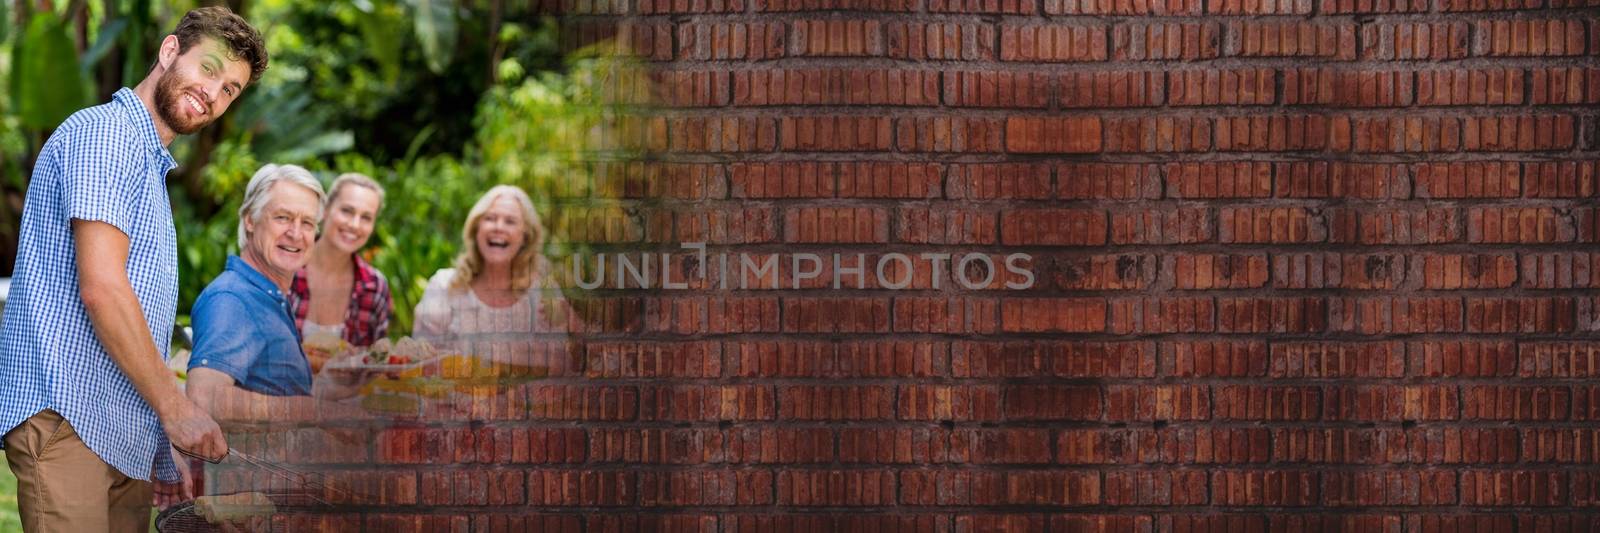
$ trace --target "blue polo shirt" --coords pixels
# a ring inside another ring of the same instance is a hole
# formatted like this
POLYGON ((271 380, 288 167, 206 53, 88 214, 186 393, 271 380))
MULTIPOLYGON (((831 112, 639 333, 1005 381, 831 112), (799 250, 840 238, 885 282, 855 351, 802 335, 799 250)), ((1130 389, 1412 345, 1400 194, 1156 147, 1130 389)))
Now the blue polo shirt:
POLYGON ((288 311, 285 296, 268 278, 237 256, 228 256, 225 270, 204 289, 193 307, 194 346, 188 369, 207 368, 221 372, 233 378, 238 386, 249 391, 276 396, 311 395, 313 374, 301 344, 300 335, 288 311))

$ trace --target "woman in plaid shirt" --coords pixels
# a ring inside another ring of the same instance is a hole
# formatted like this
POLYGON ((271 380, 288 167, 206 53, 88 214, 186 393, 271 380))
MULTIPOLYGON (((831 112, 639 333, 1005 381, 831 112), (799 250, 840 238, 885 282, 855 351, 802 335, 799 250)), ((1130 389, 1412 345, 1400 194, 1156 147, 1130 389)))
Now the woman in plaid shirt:
MULTIPOLYGON (((322 347, 337 339, 356 347, 365 347, 386 336, 391 310, 390 292, 385 276, 366 262, 357 253, 368 243, 385 192, 374 180, 362 174, 348 173, 338 177, 332 184, 326 204, 322 232, 313 249, 309 263, 295 274, 289 291, 288 302, 296 323, 308 345, 322 347)), ((308 349, 314 373, 331 353, 308 349)))

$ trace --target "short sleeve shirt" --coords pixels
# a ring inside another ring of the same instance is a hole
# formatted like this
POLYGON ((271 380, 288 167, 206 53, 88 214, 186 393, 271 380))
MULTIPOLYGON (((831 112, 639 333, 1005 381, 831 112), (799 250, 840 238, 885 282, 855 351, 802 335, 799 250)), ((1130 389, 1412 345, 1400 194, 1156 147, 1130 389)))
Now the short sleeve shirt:
POLYGON ((300 334, 288 312, 284 293, 264 275, 236 256, 229 256, 226 269, 202 291, 193 309, 194 345, 188 369, 207 368, 221 372, 233 378, 237 386, 252 392, 276 396, 311 395, 312 377, 309 363, 301 345, 300 334))
POLYGON ((26 194, 12 284, 0 323, 0 422, 0 429, 8 431, 44 408, 61 413, 96 455, 130 478, 148 479, 159 457, 161 479, 176 479, 162 428, 154 412, 99 342, 80 297, 72 219, 109 223, 128 236, 129 244, 126 272, 150 334, 163 359, 168 358, 177 305, 178 260, 174 224, 164 176, 177 165, 160 139, 149 111, 131 89, 122 88, 111 102, 76 112, 55 129, 40 151, 26 194))

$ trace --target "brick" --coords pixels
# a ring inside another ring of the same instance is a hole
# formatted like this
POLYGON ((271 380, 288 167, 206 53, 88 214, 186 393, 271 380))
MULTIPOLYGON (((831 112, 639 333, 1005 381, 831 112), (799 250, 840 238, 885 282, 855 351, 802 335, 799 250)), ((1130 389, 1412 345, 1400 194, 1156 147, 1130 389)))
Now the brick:
POLYGON ((1362 25, 1362 60, 1381 60, 1386 61, 1458 59, 1467 57, 1469 50, 1469 25, 1465 22, 1394 22, 1362 25))
POLYGON ((1477 243, 1556 243, 1571 242, 1577 237, 1572 217, 1563 212, 1550 208, 1524 207, 1482 207, 1468 209, 1467 214, 1466 242, 1477 243))
POLYGON ((1457 209, 1446 207, 1421 207, 1416 208, 1373 208, 1369 209, 1353 208, 1335 209, 1331 215, 1328 243, 1354 243, 1366 245, 1383 244, 1437 244, 1459 242, 1463 240, 1462 216, 1457 209))
POLYGON ((1161 193, 1161 177, 1155 165, 1138 164, 1061 162, 1054 166, 1057 184, 1056 198, 1064 200, 1134 200, 1159 198, 1161 193))
POLYGON ((1571 390, 1564 386, 1477 385, 1462 386, 1461 395, 1461 415, 1464 420, 1547 421, 1568 419, 1572 398, 1571 390))
POLYGON ((1020 333, 1043 332, 1083 333, 1104 331, 1107 323, 1108 307, 1104 300, 1096 298, 1011 298, 1001 301, 1001 323, 1003 331, 1020 333))
POLYGON ((656 86, 657 101, 664 105, 674 107, 698 107, 727 105, 729 101, 728 85, 729 75, 725 72, 701 71, 668 71, 657 73, 653 76, 656 86))
POLYGON ((1319 298, 1248 298, 1218 298, 1217 303, 1217 332, 1222 333, 1312 333, 1324 331, 1328 326, 1326 301, 1319 298))
POLYGON ((1418 198, 1515 198, 1521 196, 1523 165, 1515 162, 1491 161, 1472 161, 1474 162, 1426 163, 1415 165, 1412 170, 1418 198))
POLYGON ((1005 387, 1003 394, 1003 415, 1007 421, 1070 421, 1101 420, 1104 415, 1103 410, 1105 400, 1100 387, 1090 386, 1037 385, 1016 385, 1005 387))
POLYGON ((1370 298, 1335 298, 1329 304, 1330 331, 1354 332, 1368 335, 1383 333, 1451 333, 1465 331, 1462 300, 1458 298, 1436 297, 1374 297, 1370 298))
POLYGON ((773 420, 775 415, 775 397, 772 387, 756 385, 700 386, 684 385, 645 385, 639 389, 639 419, 646 421, 689 421, 752 420, 773 420))
POLYGON ((1063 73, 1058 77, 1060 89, 1060 105, 1064 108, 1111 108, 1160 106, 1167 96, 1163 73, 1159 71, 1138 72, 1075 72, 1063 73))
MULTIPOLYGON (((1592 428, 1524 428, 1520 430, 1520 445, 1512 448, 1521 450, 1521 458, 1525 461, 1539 463, 1590 463, 1600 458, 1596 456, 1600 449, 1600 432, 1592 428)), ((1509 462, 1516 461, 1515 457, 1509 462)))
POLYGON ((1387 13, 1417 13, 1429 11, 1429 0, 1329 0, 1318 3, 1323 13, 1332 14, 1387 13))
POLYGON ((681 152, 728 153, 737 152, 767 152, 776 148, 777 134, 776 122, 769 118, 745 117, 685 117, 668 120, 668 129, 674 133, 670 138, 670 150, 681 152))
POLYGON ((962 107, 1030 108, 1044 108, 1050 105, 1054 77, 1044 73, 1007 71, 956 71, 944 73, 944 103, 949 106, 962 107))
POLYGON ((1545 289, 1600 288, 1600 255, 1583 253, 1550 253, 1534 254, 1530 253, 1521 255, 1521 275, 1522 285, 1527 288, 1545 289))
POLYGON ((950 355, 952 378, 1026 378, 1046 375, 1067 378, 1119 378, 1154 377, 1156 373, 1155 346, 1142 342, 1104 342, 1018 341, 996 342, 963 341, 952 344, 950 355))
POLYGON ((995 42, 995 30, 992 25, 954 22, 896 22, 887 23, 884 28, 887 44, 887 53, 890 58, 912 60, 940 60, 987 61, 996 59, 995 42))
POLYGON ((881 24, 876 20, 812 19, 791 21, 787 34, 787 48, 789 57, 882 57, 886 51, 881 24))
POLYGON ((812 333, 841 332, 875 332, 884 333, 890 331, 890 312, 887 299, 878 298, 821 297, 815 298, 785 298, 782 303, 783 330, 789 332, 812 333))
POLYGON ((1464 145, 1473 150, 1471 143, 1463 138, 1463 130, 1472 131, 1471 126, 1463 127, 1460 120, 1453 117, 1409 116, 1390 116, 1356 117, 1336 116, 1329 121, 1328 129, 1329 135, 1328 148, 1336 152, 1381 153, 1453 152, 1461 149, 1464 145))
POLYGON ((1225 207, 1218 210, 1218 242, 1223 243, 1268 243, 1275 244, 1324 242, 1328 237, 1328 226, 1322 213, 1294 207, 1262 208, 1243 207, 1239 208, 1225 207))
POLYGON ((928 12, 942 13, 983 14, 1034 15, 1037 4, 1021 0, 929 0, 927 6, 928 12))
POLYGON ((1462 147, 1471 151, 1541 151, 1569 149, 1575 145, 1576 134, 1573 117, 1569 115, 1526 115, 1522 116, 1492 116, 1470 117, 1464 119, 1462 147))
POLYGON ((1267 347, 1264 342, 1247 341, 1206 340, 1202 341, 1187 341, 1165 342, 1161 344, 1162 360, 1164 364, 1163 375, 1188 378, 1199 377, 1263 377, 1267 374, 1268 362, 1267 347))
POLYGON ((1517 374, 1517 355, 1514 344, 1505 341, 1453 340, 1438 341, 1415 341, 1408 343, 1406 351, 1409 362, 1409 375, 1423 377, 1469 378, 1488 377, 1511 377, 1517 374))
POLYGON ((936 164, 872 161, 840 162, 838 180, 839 196, 843 198, 896 198, 917 199, 939 197, 942 186, 942 167, 936 164))
POLYGON ((1155 1, 1133 0, 1102 1, 1094 0, 1044 0, 1044 13, 1051 15, 1190 15, 1199 14, 1202 4, 1195 0, 1163 0, 1155 1))
POLYGON ((1480 20, 1475 23, 1475 38, 1471 46, 1473 55, 1489 57, 1534 56, 1576 56, 1585 54, 1585 34, 1595 30, 1593 20, 1528 19, 1502 20, 1480 20))
POLYGON ((1158 462, 1160 447, 1156 432, 1148 429, 1126 429, 1080 428, 1076 429, 1062 429, 1057 431, 1056 463, 1067 465, 1104 465, 1113 464, 1122 465, 1158 462))
POLYGON ((1536 9, 1542 7, 1543 2, 1539 0, 1438 0, 1439 10, 1447 12, 1485 11, 1536 9))
MULTIPOLYGON (((771 207, 748 207, 744 208, 683 210, 675 212, 671 226, 676 228, 676 242, 705 242, 713 244, 746 244, 778 242, 779 236, 777 226, 780 214, 771 207)), ((615 227, 606 227, 607 232, 615 227)))
POLYGON ((1009 130, 1009 121, 987 118, 952 116, 932 117, 904 117, 894 119, 894 132, 897 150, 903 152, 974 153, 996 153, 1006 150, 1007 146, 1002 144, 1002 133, 1009 130))
POLYGON ((1407 352, 1403 346, 1396 342, 1291 341, 1271 343, 1267 376, 1274 378, 1309 378, 1314 379, 1337 378, 1401 378, 1406 374, 1405 359, 1407 352))
POLYGON ((1544 507, 1566 504, 1569 493, 1567 473, 1559 471, 1535 470, 1467 470, 1460 473, 1461 504, 1475 506, 1499 506, 1544 507))
POLYGON ((1003 25, 1000 29, 1000 60, 1039 63, 1103 61, 1107 59, 1107 28, 1099 25, 1074 25, 1057 24, 1053 25, 1029 25, 1025 26, 1003 25))
POLYGON ((1241 161, 1228 162, 1168 163, 1162 167, 1166 178, 1166 196, 1170 198, 1266 198, 1272 196, 1272 167, 1270 163, 1241 161))
POLYGON ((1211 298, 1206 297, 1172 298, 1131 298, 1115 300, 1110 304, 1110 332, 1116 334, 1145 333, 1190 333, 1215 331, 1217 311, 1211 298))
POLYGON ((1112 422, 1131 421, 1197 421, 1209 419, 1211 414, 1210 389, 1205 385, 1129 385, 1129 386, 1107 386, 1104 395, 1106 413, 1105 419, 1112 422))
POLYGON ((970 334, 995 333, 997 320, 996 301, 988 299, 973 299, 957 297, 901 297, 895 299, 893 305, 893 330, 897 332, 914 333, 970 334))
POLYGON ((1406 256, 1394 254, 1373 254, 1322 252, 1273 254, 1271 265, 1273 287, 1283 289, 1320 289, 1331 288, 1361 290, 1393 290, 1402 285, 1407 277, 1406 256))
POLYGON ((1181 152, 1197 152, 1212 149, 1212 120, 1205 117, 1184 117, 1158 116, 1154 117, 1141 117, 1115 118, 1105 121, 1104 130, 1105 134, 1104 151, 1111 153, 1181 152))
MULTIPOLYGON (((1455 514, 1414 514, 1406 516, 1406 525, 1410 530, 1433 531, 1464 531, 1468 530, 1487 531, 1503 531, 1518 527, 1518 517, 1510 515, 1474 514, 1465 515, 1455 514)), ((1542 516, 1536 517, 1525 517, 1531 522, 1548 518, 1542 516)))
POLYGON ((1013 153, 1093 153, 1101 150, 1102 124, 1098 117, 1061 118, 1010 117, 1005 121, 1006 150, 1013 153))
POLYGON ((955 517, 956 531, 963 533, 997 531, 1019 531, 1024 530, 1041 531, 1045 528, 1044 516, 1036 514, 985 514, 981 515, 959 515, 955 517))
POLYGON ((1129 254, 1109 254, 1087 255, 1053 255, 1034 258, 1035 270, 1046 285, 1066 290, 1139 290, 1150 286, 1154 279, 1158 265, 1155 257, 1151 255, 1129 254))
POLYGON ((1600 172, 1600 161, 1575 162, 1571 161, 1522 162, 1523 190, 1526 198, 1588 198, 1595 196, 1597 176, 1600 172))
MULTIPOLYGON (((952 436, 952 432, 941 428, 936 429, 903 427, 846 428, 838 430, 838 451, 839 461, 846 464, 919 464, 923 465, 951 463, 964 460, 952 448, 957 439, 952 436)), ((831 452, 834 446, 831 440, 822 445, 831 452)), ((968 450, 965 459, 971 459, 972 454, 968 450)))
POLYGON ((1310 427, 1276 427, 1271 430, 1271 460, 1281 463, 1336 464, 1371 464, 1376 465, 1407 462, 1405 455, 1408 439, 1399 429, 1386 429, 1339 427, 1328 428, 1310 427))
POLYGON ((1388 107, 1404 107, 1414 104, 1416 76, 1410 71, 1398 70, 1376 71, 1355 71, 1320 68, 1298 68, 1284 70, 1284 102, 1290 105, 1317 105, 1344 108, 1388 107))
POLYGON ((1379 163, 1375 164, 1334 161, 1316 161, 1312 162, 1281 162, 1272 164, 1277 197, 1283 198, 1344 198, 1367 199, 1409 199, 1413 177, 1405 165, 1379 163))
POLYGON ((889 149, 891 141, 891 119, 879 117, 820 116, 816 117, 784 117, 779 120, 780 150, 788 152, 821 151, 883 151, 889 149))
POLYGON ((1110 216, 1110 242, 1117 245, 1132 244, 1188 244, 1212 242, 1216 239, 1216 223, 1210 211, 1203 208, 1167 207, 1144 210, 1125 210, 1112 212, 1110 216))
POLYGON ((1309 57, 1336 60, 1351 60, 1356 58, 1356 27, 1352 24, 1305 22, 1250 21, 1246 22, 1229 22, 1222 52, 1222 57, 1309 57))
POLYGON ((970 461, 979 464, 1048 464, 1052 461, 1050 431, 1046 429, 1013 428, 998 430, 988 429, 958 430, 951 433, 952 456, 961 458, 960 462, 970 461))
POLYGON ((1328 120, 1320 115, 1276 115, 1272 116, 1248 116, 1220 117, 1215 120, 1215 131, 1214 136, 1217 151, 1319 151, 1328 147, 1328 120))
POLYGON ((1003 415, 1010 418, 1012 406, 999 389, 990 386, 905 385, 896 388, 896 415, 901 420, 997 421, 1003 415))
POLYGON ((1572 298, 1491 298, 1469 297, 1466 303, 1468 332, 1480 333, 1570 333, 1576 330, 1577 314, 1577 304, 1572 298))
POLYGON ((1317 505, 1320 499, 1320 486, 1317 472, 1289 470, 1225 470, 1211 472, 1212 503, 1216 505, 1241 506, 1303 507, 1317 505))
MULTIPOLYGON (((1039 163, 973 163, 969 164, 951 164, 948 168, 948 183, 946 189, 948 197, 954 200, 1044 200, 1053 198, 1053 172, 1050 165, 1039 163)), ((1108 187, 1105 194, 1110 195, 1123 188, 1108 187)))
POLYGON ((1005 211, 1000 215, 1001 243, 1009 245, 1085 246, 1105 245, 1107 235, 1107 216, 1100 210, 1031 208, 1005 211))
POLYGON ((784 242, 797 243, 884 243, 889 241, 889 226, 890 214, 886 209, 865 207, 853 208, 804 207, 785 210, 783 216, 785 230, 784 242))
POLYGON ((655 377, 718 377, 721 373, 721 355, 717 345, 700 342, 668 343, 614 341, 610 342, 595 342, 584 344, 584 376, 592 378, 655 377))
POLYGON ((1421 257, 1421 261, 1413 263, 1419 270, 1423 288, 1448 290, 1457 289, 1499 289, 1512 287, 1517 281, 1516 257, 1508 254, 1426 254, 1421 257))
POLYGON ((1206 14, 1237 15, 1310 15, 1313 1, 1309 0, 1228 0, 1207 5, 1206 14))
POLYGON ((1455 472, 1427 470, 1387 470, 1383 471, 1324 472, 1322 492, 1324 505, 1335 507, 1352 506, 1424 506, 1451 505, 1457 502, 1457 480, 1455 472))
POLYGON ((1592 385, 1573 386, 1572 395, 1571 416, 1573 420, 1592 421, 1600 418, 1600 388, 1592 385))
POLYGON ((1423 464, 1478 465, 1508 464, 1517 462, 1519 445, 1517 429, 1509 427, 1493 427, 1471 428, 1444 427, 1440 428, 1417 428, 1406 431, 1407 449, 1404 458, 1406 462, 1423 464))
POLYGON ((1262 287, 1266 285, 1269 273, 1267 257, 1263 254, 1186 254, 1164 257, 1161 272, 1172 272, 1174 289, 1185 290, 1241 289, 1262 287))
POLYGON ((1141 471, 1114 471, 1105 473, 1104 488, 1105 504, 1115 506, 1198 505, 1207 503, 1207 477, 1205 471, 1191 470, 1145 470, 1141 471))
POLYGON ((753 0, 756 10, 762 12, 826 11, 848 10, 902 12, 915 10, 917 4, 910 0, 753 0))
POLYGON ((866 386, 841 385, 837 386, 784 386, 778 388, 777 400, 779 407, 777 415, 779 420, 892 420, 894 416, 893 388, 886 386, 866 386))
POLYGON ((527 494, 529 505, 542 506, 561 506, 610 507, 632 505, 636 500, 637 478, 635 472, 615 471, 587 472, 571 470, 531 470, 526 473, 528 484, 527 494))
POLYGON ((755 60, 774 59, 784 57, 788 38, 785 24, 778 22, 703 22, 678 25, 677 31, 677 48, 676 57, 683 60, 700 61, 735 60, 755 60))
POLYGON ((806 471, 798 470, 782 470, 777 473, 776 490, 778 505, 793 506, 879 506, 893 504, 896 492, 896 476, 893 472, 861 470, 806 471))
POLYGON ((1168 72, 1166 93, 1171 106, 1259 105, 1271 105, 1276 103, 1276 79, 1274 70, 1266 68, 1176 70, 1168 72))
POLYGON ((1555 67, 1532 69, 1531 89, 1531 103, 1538 105, 1571 105, 1600 103, 1600 68, 1555 67))
POLYGON ((630 386, 541 385, 526 386, 530 418, 549 420, 632 420, 639 414, 639 390, 630 386))
POLYGON ((1461 400, 1454 385, 1423 385, 1401 386, 1379 385, 1333 385, 1325 388, 1322 396, 1324 408, 1322 420, 1335 421, 1348 420, 1368 422, 1375 421, 1437 421, 1457 419, 1461 412, 1461 400))
POLYGON ((1313 386, 1221 385, 1213 388, 1213 418, 1217 420, 1280 421, 1302 421, 1317 420, 1321 414, 1322 408, 1321 389, 1313 386))
POLYGON ((894 240, 901 242, 940 244, 995 244, 998 233, 996 212, 988 210, 963 209, 941 206, 927 208, 913 207, 901 208, 896 211, 894 220, 895 232, 894 240))
POLYGON ((1517 349, 1518 364, 1516 375, 1525 378, 1592 378, 1600 375, 1600 345, 1585 341, 1526 341, 1518 344, 1517 349))
POLYGON ((1130 22, 1113 26, 1111 38, 1111 59, 1119 61, 1197 60, 1219 58, 1219 49, 1222 39, 1222 29, 1218 23, 1143 22, 1130 22))
POLYGON ((721 77, 723 100, 737 106, 828 105, 931 106, 938 106, 940 98, 939 73, 931 71, 895 69, 774 69, 734 71, 731 75, 731 101, 728 95, 728 77, 721 77))
POLYGON ((1523 69, 1507 68, 1492 68, 1488 69, 1441 69, 1417 71, 1416 91, 1418 104, 1426 106, 1502 105, 1518 105, 1525 102, 1524 73, 1523 69))

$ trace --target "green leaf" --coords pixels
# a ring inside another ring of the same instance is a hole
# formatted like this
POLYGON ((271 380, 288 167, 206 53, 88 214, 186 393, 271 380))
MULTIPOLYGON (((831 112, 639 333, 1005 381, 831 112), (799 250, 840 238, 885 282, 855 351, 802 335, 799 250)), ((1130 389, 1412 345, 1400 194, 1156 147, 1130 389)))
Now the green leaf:
POLYGON ((414 0, 415 12, 414 16, 415 30, 430 71, 436 74, 442 73, 451 60, 451 56, 456 43, 457 28, 455 11, 450 0, 414 0))
POLYGON ((8 38, 11 24, 11 0, 0 0, 0 43, 2 43, 8 38))
POLYGON ((111 49, 117 43, 117 39, 127 26, 127 20, 119 18, 108 23, 101 29, 95 43, 84 54, 80 59, 80 67, 87 71, 101 60, 111 49))
POLYGON ((270 156, 269 160, 280 161, 299 162, 322 155, 344 151, 350 149, 354 143, 354 137, 350 131, 338 131, 325 133, 303 141, 297 146, 270 156))
POLYGON ((16 112, 25 127, 42 130, 54 128, 72 113, 84 107, 89 99, 89 91, 77 59, 69 29, 53 13, 46 11, 35 16, 29 24, 21 40, 13 46, 13 70, 10 82, 16 112))

